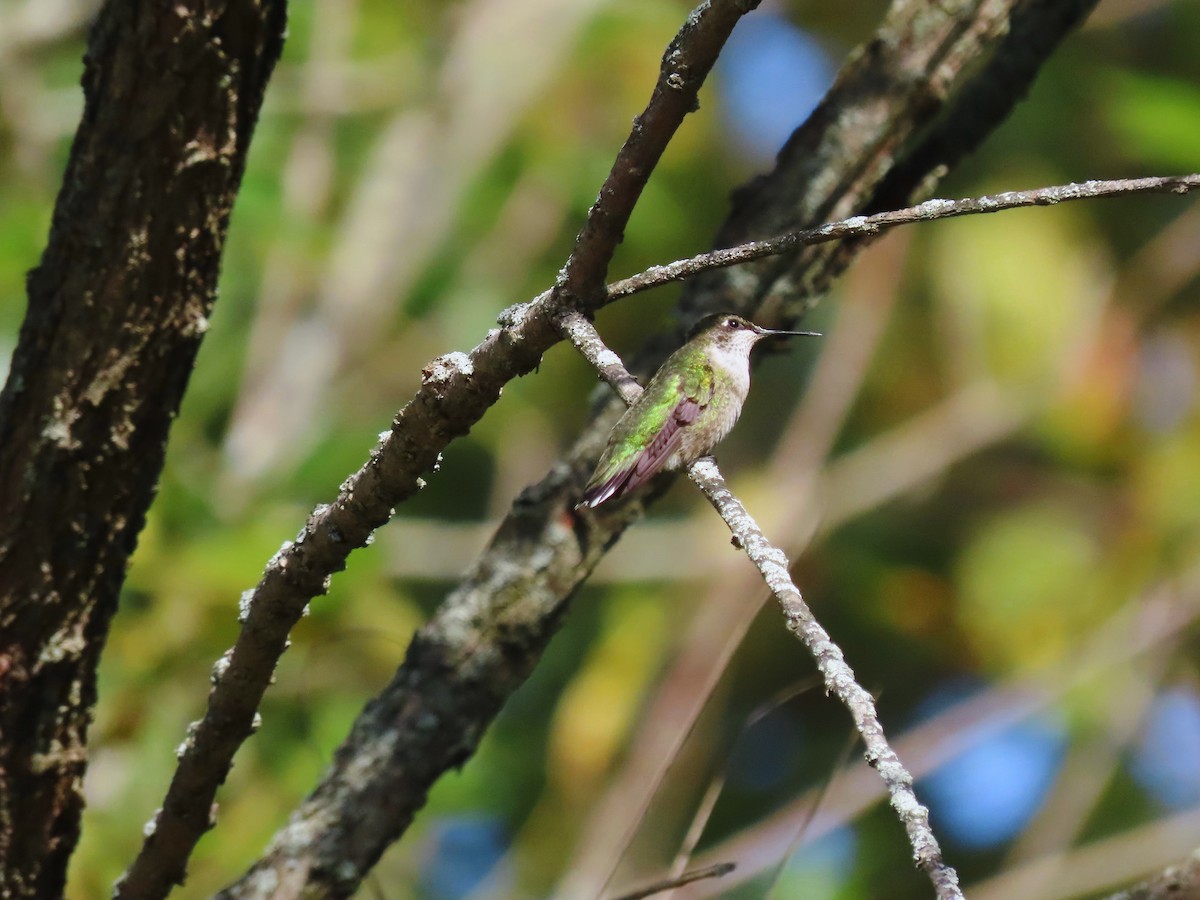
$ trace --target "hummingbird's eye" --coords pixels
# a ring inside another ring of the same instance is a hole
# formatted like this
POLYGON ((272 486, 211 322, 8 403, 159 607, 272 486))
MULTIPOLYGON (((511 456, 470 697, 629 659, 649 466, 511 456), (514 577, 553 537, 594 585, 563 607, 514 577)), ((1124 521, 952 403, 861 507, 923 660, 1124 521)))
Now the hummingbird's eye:
POLYGON ((733 329, 737 329, 741 327, 741 323, 735 318, 728 318, 725 323, 726 327, 733 329))

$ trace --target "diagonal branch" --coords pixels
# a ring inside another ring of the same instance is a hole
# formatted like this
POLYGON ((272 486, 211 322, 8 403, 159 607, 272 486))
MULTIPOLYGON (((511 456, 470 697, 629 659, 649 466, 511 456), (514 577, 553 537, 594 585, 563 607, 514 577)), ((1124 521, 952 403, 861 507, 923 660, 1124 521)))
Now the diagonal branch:
POLYGON ((913 778, 887 742, 871 694, 858 684, 840 649, 812 614, 790 575, 787 556, 767 540, 747 510, 728 488, 712 458, 699 460, 689 469, 689 476, 699 487, 729 527, 736 541, 759 570, 780 607, 789 631, 802 641, 814 658, 825 682, 827 692, 834 694, 849 711, 866 747, 865 758, 885 783, 894 809, 906 831, 917 865, 929 876, 938 898, 962 898, 956 871, 944 862, 938 842, 930 827, 928 810, 918 800, 913 789, 913 778))
MULTIPOLYGON (((667 50, 654 92, 617 158, 554 290, 503 315, 501 329, 492 331, 470 354, 451 354, 432 361, 423 371, 422 388, 395 418, 392 428, 364 466, 344 482, 334 503, 316 508, 295 540, 284 544, 269 562, 258 585, 242 597, 241 631, 235 644, 215 666, 206 715, 189 729, 174 777, 140 852, 113 892, 117 898, 160 897, 184 878, 186 863, 198 839, 211 825, 211 809, 218 788, 228 774, 235 751, 253 730, 255 714, 291 630, 313 598, 326 593, 332 573, 342 570, 351 551, 366 545, 373 531, 389 519, 394 507, 422 487, 421 473, 436 469, 441 451, 451 440, 466 433, 496 401, 505 382, 534 370, 543 353, 560 339, 554 323, 563 308, 595 309, 606 300, 602 287, 607 266, 637 200, 664 149, 687 114, 697 108, 697 92, 738 19, 758 4, 752 0, 707 0, 692 11, 667 50)), ((333 871, 313 876, 328 879, 333 893, 351 893, 386 845, 388 834, 397 833, 424 801, 423 786, 409 797, 405 810, 333 871)))

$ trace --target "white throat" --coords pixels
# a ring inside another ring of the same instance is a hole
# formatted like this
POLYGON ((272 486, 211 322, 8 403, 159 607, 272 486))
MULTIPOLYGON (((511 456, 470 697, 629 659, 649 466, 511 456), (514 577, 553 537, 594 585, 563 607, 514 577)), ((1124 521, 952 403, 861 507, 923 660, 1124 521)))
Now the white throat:
POLYGON ((751 331, 735 335, 733 340, 714 347, 710 358, 713 366, 725 372, 730 379, 732 388, 744 399, 748 391, 750 383, 749 355, 759 336, 751 331))

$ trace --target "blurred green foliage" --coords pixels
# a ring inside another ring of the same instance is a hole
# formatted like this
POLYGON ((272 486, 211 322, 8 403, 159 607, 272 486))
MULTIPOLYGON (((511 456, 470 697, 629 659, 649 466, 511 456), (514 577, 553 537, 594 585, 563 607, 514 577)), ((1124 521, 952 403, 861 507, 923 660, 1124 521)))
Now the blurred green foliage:
MULTIPOLYGON (((1074 870, 1069 850, 1085 839, 1119 839, 1165 813, 1124 768, 1151 698, 1166 684, 1197 691, 1194 569, 1200 544, 1200 316, 1200 218, 1188 198, 1139 197, 924 225, 871 250, 816 315, 829 338, 763 364, 743 422, 720 453, 726 472, 777 541, 799 553, 797 580, 870 689, 894 737, 918 726, 920 703, 949 683, 976 684, 983 723, 1004 718, 1001 689, 1024 677, 1048 691, 1043 706, 1070 723, 1061 768, 1029 830, 986 850, 943 836, 968 885, 1015 872, 1040 853, 1064 853, 1064 880, 998 896, 1050 896, 1098 889, 1074 870), (1102 653, 1097 634, 1135 635, 1155 602, 1184 623, 1139 652, 1102 653), (816 472, 769 448, 827 430, 834 450, 816 472), (800 387, 822 373, 850 391, 824 409, 800 387)), ((102 897, 131 857, 171 775, 174 748, 205 703, 210 667, 235 637, 238 599, 274 551, 363 459, 434 355, 475 345, 504 308, 549 287, 686 10, 667 0, 424 3, 297 1, 231 228, 219 302, 172 440, 159 495, 143 532, 102 668, 83 840, 72 867, 70 897, 102 897)), ((408 836, 383 859, 367 896, 449 897, 437 867, 488 858, 488 847, 458 859, 447 823, 488 821, 504 855, 476 896, 545 896, 603 829, 633 832, 616 885, 653 879, 667 869, 713 777, 726 779, 698 851, 749 830, 771 861, 731 895, 878 898, 928 895, 889 810, 868 799, 862 814, 831 787, 812 853, 800 847, 807 807, 846 759, 850 723, 820 689, 775 702, 813 671, 757 585, 706 506, 680 485, 650 521, 634 529, 581 595, 545 660, 464 769, 441 780, 408 836), (648 787, 648 817, 596 822, 599 799, 644 756, 638 744, 666 727, 660 713, 693 702, 711 671, 716 684, 660 788, 648 787), (791 808, 790 841, 771 845, 757 829, 791 808), (708 607, 732 610, 724 625, 704 625, 708 607)), ((301 624, 263 709, 264 728, 242 751, 180 896, 203 897, 240 874, 313 784, 364 701, 387 682, 411 635, 455 582, 519 489, 539 476, 584 422, 595 377, 569 349, 558 347, 447 453, 439 474, 351 564, 301 624)), ((1170 174, 1200 168, 1200 4, 1109 2, 1065 47, 1009 122, 938 193, 959 196, 1098 177, 1170 174)), ((25 272, 37 262, 81 100, 77 85, 87 26, 81 17, 21 31, 34 0, 0 7, 0 357, 17 341, 25 272)), ((760 165, 735 150, 736 110, 720 109, 719 70, 650 183, 612 268, 614 277, 707 249, 734 187, 760 165)), ((814 35, 834 64, 875 26, 883 4, 787 3, 792 22, 814 35)), ((624 301, 599 315, 600 330, 623 353, 668 322, 674 288, 624 301)), ((1113 845, 1119 881, 1181 856, 1164 839, 1162 860, 1113 845)), ((959 732, 947 721, 904 759, 927 772, 959 732)))

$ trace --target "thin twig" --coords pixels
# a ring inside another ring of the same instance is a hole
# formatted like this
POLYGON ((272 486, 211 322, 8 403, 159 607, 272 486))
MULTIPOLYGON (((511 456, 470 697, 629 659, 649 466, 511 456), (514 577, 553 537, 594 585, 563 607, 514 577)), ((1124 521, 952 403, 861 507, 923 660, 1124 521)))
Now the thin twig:
POLYGON ((767 891, 763 900, 773 900, 796 851, 801 845, 810 827, 832 791, 840 772, 845 769, 857 741, 853 732, 848 732, 842 747, 828 776, 818 788, 811 803, 805 806, 798 817, 793 837, 777 863, 767 891))
POLYGON ((737 864, 730 862, 724 862, 687 872, 677 876, 662 880, 627 894, 622 895, 614 900, 642 900, 647 897, 675 889, 700 880, 721 877, 735 870, 737 864))
POLYGON ((631 405, 642 392, 642 388, 636 379, 625 368, 619 356, 606 345, 590 321, 580 313, 569 313, 560 319, 559 326, 562 333, 591 364, 627 405, 631 405))
POLYGON ((867 216, 857 216, 811 228, 788 233, 772 239, 750 242, 650 268, 608 286, 609 302, 669 283, 684 280, 706 271, 730 267, 789 252, 802 247, 855 237, 874 236, 901 225, 1029 207, 1054 205, 1064 202, 1152 193, 1186 194, 1200 187, 1200 173, 1188 175, 1085 182, 958 199, 931 199, 914 206, 867 216))
MULTIPOLYGON (((939 900, 962 899, 956 871, 944 862, 938 842, 929 825, 928 810, 916 799, 911 776, 888 743, 877 715, 873 696, 858 684, 840 649, 814 617, 791 578, 788 560, 782 551, 770 544, 752 517, 726 485, 712 457, 698 460, 687 472, 723 518, 739 546, 755 564, 784 613, 787 629, 803 642, 816 661, 829 693, 836 695, 850 713, 866 747, 866 758, 883 780, 891 797, 891 803, 906 831, 918 866, 929 875, 939 900)), ((602 342, 589 322, 579 313, 566 313, 563 320, 580 352, 595 350, 602 342)), ((594 363, 606 378, 613 378, 628 391, 628 383, 607 354, 598 355, 594 363)))
POLYGON ((769 543, 747 511, 727 487, 714 461, 710 457, 693 464, 688 473, 721 515, 742 548, 759 569, 783 611, 788 629, 803 642, 816 661, 825 681, 827 691, 836 695, 849 711, 866 747, 866 758, 883 780, 891 797, 891 803, 907 832, 917 865, 929 875, 939 900, 962 897, 956 872, 944 862, 938 842, 929 825, 928 811, 915 797, 912 778, 886 740, 871 694, 858 684, 841 651, 814 617, 790 576, 788 560, 782 552, 769 543))
MULTIPOLYGON (((717 802, 723 792, 736 751, 740 743, 757 723, 796 697, 814 688, 818 683, 816 676, 809 676, 797 684, 791 685, 755 708, 745 719, 735 741, 726 754, 719 771, 714 774, 693 815, 692 821, 681 843, 672 866, 672 873, 680 874, 691 863, 694 852, 706 830, 717 802)), ((781 862, 781 868, 786 862, 786 855, 781 862)))

